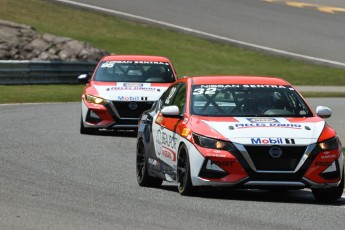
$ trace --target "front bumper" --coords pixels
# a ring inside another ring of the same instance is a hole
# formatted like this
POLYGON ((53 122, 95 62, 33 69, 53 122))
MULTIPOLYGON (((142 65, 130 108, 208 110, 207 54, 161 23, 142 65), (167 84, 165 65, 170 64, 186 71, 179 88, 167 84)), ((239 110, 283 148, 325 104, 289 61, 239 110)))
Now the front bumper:
MULTIPOLYGON (((231 153, 226 151, 204 149, 198 146, 191 149, 190 157, 191 159, 191 165, 196 164, 191 172, 192 181, 194 186, 234 187, 235 188, 258 188, 262 189, 269 188, 283 188, 290 189, 313 188, 325 188, 337 186, 343 178, 343 154, 341 148, 335 150, 321 151, 317 149, 315 144, 302 147, 296 145, 296 151, 292 155, 291 159, 288 157, 282 160, 265 159, 265 157, 255 159, 247 146, 235 144, 238 150, 231 153), (263 161, 269 163, 266 165, 261 163, 263 161), (287 166, 283 163, 286 162, 287 166)), ((291 152, 295 150, 286 148, 291 152)))
POLYGON ((82 99, 82 119, 83 123, 86 128, 110 129, 137 129, 140 115, 146 110, 151 108, 154 102, 148 101, 113 101, 107 100, 107 104, 103 105, 90 103, 82 99))

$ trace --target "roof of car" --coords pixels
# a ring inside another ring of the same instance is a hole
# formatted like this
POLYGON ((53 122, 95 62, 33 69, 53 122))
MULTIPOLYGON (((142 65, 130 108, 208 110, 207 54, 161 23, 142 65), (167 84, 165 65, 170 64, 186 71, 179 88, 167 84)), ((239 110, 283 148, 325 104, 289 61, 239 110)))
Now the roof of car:
POLYGON ((197 84, 195 85, 204 84, 251 84, 249 85, 256 84, 260 84, 260 85, 264 84, 285 85, 291 85, 288 82, 280 78, 273 77, 253 76, 237 76, 233 75, 235 76, 197 76, 187 77, 192 80, 192 84, 197 84))
POLYGON ((154 61, 167 62, 169 61, 168 58, 161 56, 142 55, 110 55, 102 58, 103 61, 141 61, 154 61))

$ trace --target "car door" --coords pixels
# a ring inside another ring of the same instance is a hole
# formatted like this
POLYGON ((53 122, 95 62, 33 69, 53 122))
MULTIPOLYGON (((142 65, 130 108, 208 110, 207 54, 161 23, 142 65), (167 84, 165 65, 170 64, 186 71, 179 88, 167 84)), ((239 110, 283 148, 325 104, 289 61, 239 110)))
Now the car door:
POLYGON ((178 117, 166 117, 161 114, 161 109, 167 106, 174 105, 178 106, 182 115, 183 115, 186 98, 186 87, 185 83, 177 83, 169 88, 165 95, 165 98, 162 98, 162 104, 156 116, 152 125, 152 133, 155 134, 154 140, 155 150, 157 157, 161 164, 161 169, 164 173, 172 175, 176 174, 176 170, 178 145, 180 137, 177 133, 179 124, 182 120, 182 116, 178 117))

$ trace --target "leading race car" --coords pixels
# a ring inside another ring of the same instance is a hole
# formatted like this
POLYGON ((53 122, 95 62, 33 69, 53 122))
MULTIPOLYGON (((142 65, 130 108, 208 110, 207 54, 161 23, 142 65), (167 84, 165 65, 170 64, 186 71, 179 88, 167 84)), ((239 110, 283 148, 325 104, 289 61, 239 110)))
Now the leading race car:
MULTIPOLYGON (((102 58, 96 68, 82 95, 82 109, 80 129, 80 133, 85 134, 91 134, 100 129, 112 130, 127 129, 137 130, 139 117, 142 112, 150 108, 153 104, 171 84, 177 80, 176 74, 171 62, 167 58, 158 56, 120 55, 110 55, 102 58)), ((85 80, 86 75, 81 75, 80 79, 85 80)))
POLYGON ((201 76, 181 79, 172 85, 154 105, 151 109, 143 113, 140 120, 137 141, 136 174, 139 186, 159 187, 163 180, 177 183, 178 191, 183 195, 190 195, 195 193, 200 186, 269 189, 294 189, 311 188, 314 197, 318 200, 324 202, 337 200, 342 196, 344 185, 343 174, 344 168, 342 146, 335 132, 323 119, 331 116, 332 111, 328 107, 318 106, 315 114, 294 87, 284 80, 277 78, 237 76, 201 76))

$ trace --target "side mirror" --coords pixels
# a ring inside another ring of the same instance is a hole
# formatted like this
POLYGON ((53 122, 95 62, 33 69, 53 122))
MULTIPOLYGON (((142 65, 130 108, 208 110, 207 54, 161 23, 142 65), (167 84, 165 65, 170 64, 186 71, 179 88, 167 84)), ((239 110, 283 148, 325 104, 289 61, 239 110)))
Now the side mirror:
POLYGON ((319 117, 323 118, 327 118, 331 117, 332 113, 332 110, 330 108, 323 106, 317 106, 316 109, 316 113, 319 117))
POLYGON ((170 105, 172 106, 167 106, 162 109, 161 112, 164 117, 178 117, 180 116, 180 112, 179 108, 175 105, 170 105))
POLYGON ((78 76, 78 82, 82 84, 85 84, 89 83, 90 77, 90 75, 88 74, 82 74, 78 76))

